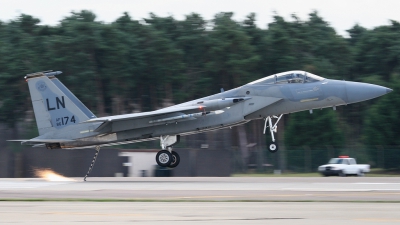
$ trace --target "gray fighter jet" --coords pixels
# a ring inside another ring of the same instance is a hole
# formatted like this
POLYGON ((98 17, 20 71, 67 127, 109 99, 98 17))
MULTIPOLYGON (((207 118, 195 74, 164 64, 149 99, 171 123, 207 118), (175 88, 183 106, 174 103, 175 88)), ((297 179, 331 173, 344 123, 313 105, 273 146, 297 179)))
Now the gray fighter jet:
POLYGON ((290 71, 269 76, 230 90, 213 95, 154 111, 97 118, 80 100, 54 76, 61 74, 61 71, 46 71, 29 74, 24 77, 28 83, 37 124, 40 136, 27 140, 13 140, 35 147, 45 147, 49 149, 60 149, 95 148, 96 152, 86 177, 93 167, 101 146, 108 146, 155 140, 160 139, 161 150, 156 155, 156 163, 163 167, 176 167, 180 161, 179 156, 171 147, 179 142, 180 136, 188 135, 231 127, 247 123, 252 120, 264 119, 264 133, 268 131, 271 135, 272 141, 268 146, 269 152, 275 152, 279 149, 274 135, 277 131, 277 125, 284 114, 307 110, 317 109, 340 106, 363 101, 384 95, 392 91, 391 89, 381 86, 371 84, 327 79, 304 71, 290 71))

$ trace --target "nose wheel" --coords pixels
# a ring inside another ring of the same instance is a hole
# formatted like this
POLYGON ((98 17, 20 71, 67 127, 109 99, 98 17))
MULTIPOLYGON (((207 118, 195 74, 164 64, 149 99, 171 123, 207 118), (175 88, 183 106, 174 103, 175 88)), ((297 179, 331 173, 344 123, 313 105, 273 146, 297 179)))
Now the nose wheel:
POLYGON ((269 143, 268 147, 268 151, 272 153, 274 153, 278 151, 278 145, 274 142, 270 142, 272 143, 269 143))

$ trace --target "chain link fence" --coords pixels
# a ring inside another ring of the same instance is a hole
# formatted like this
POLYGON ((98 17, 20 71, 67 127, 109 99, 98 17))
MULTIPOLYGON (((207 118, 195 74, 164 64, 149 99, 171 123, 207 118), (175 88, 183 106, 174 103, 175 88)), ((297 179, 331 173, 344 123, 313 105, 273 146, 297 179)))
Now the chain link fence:
POLYGON ((330 158, 337 157, 341 155, 345 155, 356 159, 358 164, 370 164, 371 168, 392 169, 400 169, 400 146, 372 146, 368 147, 358 146, 339 147, 329 146, 314 147, 312 148, 308 146, 286 146, 275 153, 271 153, 264 147, 253 149, 250 152, 249 158, 243 163, 241 152, 237 147, 232 147, 232 169, 234 173, 249 172, 273 172, 279 171, 284 172, 305 173, 316 172, 318 167, 319 166, 327 163, 330 158))

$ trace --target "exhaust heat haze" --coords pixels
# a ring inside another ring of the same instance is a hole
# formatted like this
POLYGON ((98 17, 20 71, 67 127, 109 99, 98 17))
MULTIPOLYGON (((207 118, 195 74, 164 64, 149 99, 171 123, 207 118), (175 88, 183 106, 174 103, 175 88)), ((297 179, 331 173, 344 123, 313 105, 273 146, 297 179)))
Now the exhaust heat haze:
POLYGON ((55 172, 50 169, 34 169, 34 172, 36 177, 45 179, 47 181, 75 181, 74 179, 68 178, 61 175, 55 172))

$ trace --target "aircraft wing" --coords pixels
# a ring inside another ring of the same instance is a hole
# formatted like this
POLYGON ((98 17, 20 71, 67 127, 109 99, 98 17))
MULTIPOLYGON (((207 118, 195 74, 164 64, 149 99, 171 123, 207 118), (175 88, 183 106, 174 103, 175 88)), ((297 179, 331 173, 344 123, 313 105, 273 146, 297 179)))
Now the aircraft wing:
MULTIPOLYGON (((158 110, 147 112, 129 114, 113 116, 103 117, 91 119, 84 122, 82 123, 99 122, 103 122, 118 121, 136 119, 147 117, 155 116, 173 113, 177 112, 181 112, 199 109, 202 109, 198 107, 200 106, 184 106, 180 107, 170 107, 158 110)), ((203 105, 202 108, 206 108, 203 105)))
POLYGON ((158 110, 148 112, 128 114, 123 115, 95 118, 88 120, 82 123, 103 122, 100 126, 95 129, 96 132, 103 133, 107 133, 120 131, 124 130, 135 129, 152 126, 159 125, 160 123, 164 123, 168 121, 182 121, 195 120, 198 115, 204 112, 205 106, 194 105, 196 106, 174 106, 158 110))
MULTIPOLYGON (((210 106, 209 111, 206 101, 204 105, 180 106, 174 106, 154 111, 114 116, 95 118, 86 121, 83 123, 98 122, 103 122, 100 126, 95 129, 95 132, 104 133, 109 133, 155 126, 165 123, 165 124, 179 122, 183 122, 191 120, 194 120, 203 116, 216 115, 224 113, 224 107, 217 108, 210 106)), ((280 98, 254 96, 251 98, 244 98, 240 101, 230 103, 233 108, 243 108, 246 101, 246 105, 251 104, 243 109, 243 113, 248 114, 281 100, 280 98)))

